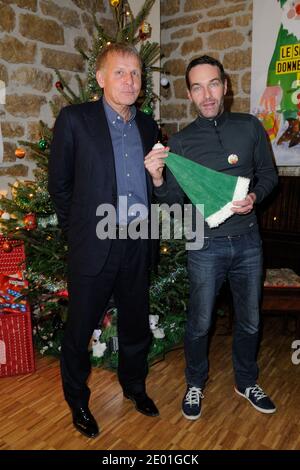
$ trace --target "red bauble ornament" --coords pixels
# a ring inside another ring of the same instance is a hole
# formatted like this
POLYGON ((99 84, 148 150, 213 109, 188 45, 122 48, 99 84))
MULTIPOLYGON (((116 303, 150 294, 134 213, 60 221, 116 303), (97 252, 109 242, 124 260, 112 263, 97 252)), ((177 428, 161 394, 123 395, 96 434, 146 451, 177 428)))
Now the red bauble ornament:
POLYGON ((295 8, 296 10, 297 15, 300 15, 300 4, 298 3, 295 8))
POLYGON ((58 89, 63 90, 64 86, 63 88, 63 85, 61 81, 57 81, 55 84, 55 87, 58 89))
POLYGON ((143 33, 141 29, 139 31, 139 37, 143 42, 146 38, 147 40, 147 34, 143 33))
POLYGON ((68 292, 65 288, 65 290, 61 290, 57 292, 56 293, 57 296, 59 297, 68 298, 68 292))
POLYGON ((24 225, 27 230, 35 230, 37 227, 37 222, 35 214, 31 213, 25 215, 23 219, 24 225))
POLYGON ((2 246, 2 250, 7 253, 11 252, 13 248, 12 244, 6 241, 4 242, 3 242, 2 246))

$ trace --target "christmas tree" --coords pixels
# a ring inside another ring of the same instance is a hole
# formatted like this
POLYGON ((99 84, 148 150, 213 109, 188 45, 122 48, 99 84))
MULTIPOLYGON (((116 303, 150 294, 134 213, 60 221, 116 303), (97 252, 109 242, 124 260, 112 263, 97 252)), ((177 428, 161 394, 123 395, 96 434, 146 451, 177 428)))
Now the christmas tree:
MULTIPOLYGON (((47 189, 49 149, 52 137, 52 130, 44 123, 40 121, 40 140, 36 142, 21 141, 15 153, 18 158, 24 158, 27 151, 36 162, 35 181, 16 181, 11 187, 11 199, 3 197, 0 201, 0 230, 6 237, 5 242, 0 246, 0 250, 8 252, 13 249, 9 239, 19 240, 25 244, 27 260, 26 278, 29 282, 28 298, 32 309, 35 340, 40 353, 59 354, 63 328, 67 313, 68 295, 66 287, 66 265, 67 243, 58 225, 56 216, 47 189)), ((153 90, 152 73, 161 69, 154 65, 160 56, 159 44, 148 40, 151 34, 151 25, 145 21, 156 0, 146 0, 138 14, 134 18, 128 1, 110 0, 116 23, 116 33, 114 37, 108 35, 94 17, 96 35, 92 48, 87 52, 79 50, 87 62, 87 80, 85 84, 77 75, 78 93, 74 92, 65 81, 59 71, 56 71, 58 79, 55 85, 58 91, 70 105, 98 99, 101 95, 101 89, 95 79, 95 67, 96 57, 103 47, 112 42, 120 42, 138 45, 143 65, 143 85, 138 105, 145 114, 152 114, 156 98, 153 90)), ((152 326, 154 339, 148 360, 152 361, 182 341, 186 292, 187 292, 186 270, 183 266, 184 251, 178 251, 178 242, 174 240, 163 244, 161 251, 162 260, 158 272, 153 277, 150 293, 151 303, 151 313, 156 316, 152 326)), ((100 365, 104 363, 115 368, 117 361, 116 321, 117 313, 112 304, 105 316, 101 326, 101 344, 99 338, 94 338, 95 364, 100 365), (105 345, 99 349, 99 344, 105 345)), ((54 118, 60 110, 51 103, 54 118)))

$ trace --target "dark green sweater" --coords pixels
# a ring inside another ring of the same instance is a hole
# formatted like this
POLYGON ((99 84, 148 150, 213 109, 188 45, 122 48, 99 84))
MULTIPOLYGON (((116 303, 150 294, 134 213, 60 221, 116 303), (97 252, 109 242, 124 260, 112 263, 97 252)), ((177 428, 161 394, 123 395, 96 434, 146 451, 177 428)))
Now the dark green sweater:
MULTIPOLYGON (((278 179, 273 160, 271 149, 264 130, 257 118, 249 114, 223 112, 220 116, 212 120, 199 117, 185 128, 171 137, 169 144, 171 151, 210 168, 230 175, 247 177, 251 180, 249 192, 254 192, 257 197, 256 203, 261 202, 272 190, 276 186, 278 179), (228 156, 232 154, 238 155, 238 161, 235 165, 228 162, 228 156)), ((244 215, 235 214, 228 219, 218 227, 210 229, 205 222, 205 236, 211 237, 242 234, 248 232, 257 222, 254 210, 250 214, 244 215)), ((155 195, 159 203, 165 202, 170 205, 177 202, 183 204, 185 196, 171 172, 166 168, 166 180, 160 188, 155 188, 155 195)))

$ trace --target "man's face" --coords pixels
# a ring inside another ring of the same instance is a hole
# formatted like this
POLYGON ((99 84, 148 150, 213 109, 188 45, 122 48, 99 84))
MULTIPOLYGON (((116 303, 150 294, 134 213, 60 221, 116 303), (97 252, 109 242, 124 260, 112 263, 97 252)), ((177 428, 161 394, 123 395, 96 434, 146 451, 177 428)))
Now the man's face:
POLYGON ((223 83, 221 79, 219 67, 208 64, 202 64, 194 67, 189 71, 190 90, 188 90, 188 97, 194 104, 200 116, 210 119, 214 118, 222 112, 224 108, 224 96, 227 90, 227 82, 223 83))
POLYGON ((96 75, 97 81, 100 87, 103 88, 104 95, 108 103, 115 109, 125 106, 130 106, 135 102, 139 94, 141 87, 141 68, 138 58, 130 54, 125 55, 117 53, 111 53, 108 56, 103 69, 97 71, 96 75))

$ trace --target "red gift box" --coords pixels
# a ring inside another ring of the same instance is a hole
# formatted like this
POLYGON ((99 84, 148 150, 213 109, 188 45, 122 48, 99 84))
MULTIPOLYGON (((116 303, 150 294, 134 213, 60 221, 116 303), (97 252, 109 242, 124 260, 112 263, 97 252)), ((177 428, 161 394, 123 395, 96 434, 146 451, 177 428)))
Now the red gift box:
MULTIPOLYGON (((28 302, 26 302, 26 312, 0 313, 0 378, 5 377, 33 372, 35 368, 34 354, 32 336, 31 314, 28 302)), ((4 274, 13 275, 25 269, 25 252, 23 242, 16 240, 10 240, 0 237, 0 272, 4 274), (5 241, 9 242, 12 250, 8 252, 3 250, 2 246, 5 241)))
POLYGON ((14 274, 21 271, 25 270, 25 254, 24 243, 19 240, 13 240, 5 238, 0 235, 0 272, 3 274, 14 274), (11 251, 8 252, 3 249, 3 245, 6 241, 11 247, 11 251))
POLYGON ((0 314, 0 378, 5 377, 33 372, 35 370, 34 355, 32 339, 31 317, 29 308, 26 313, 16 313, 0 314))

